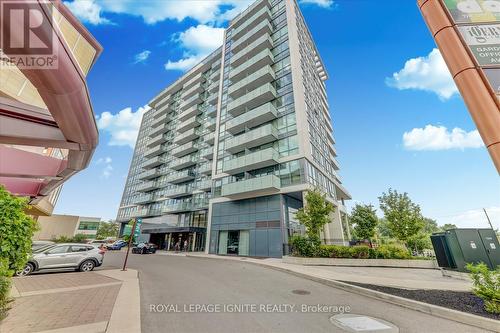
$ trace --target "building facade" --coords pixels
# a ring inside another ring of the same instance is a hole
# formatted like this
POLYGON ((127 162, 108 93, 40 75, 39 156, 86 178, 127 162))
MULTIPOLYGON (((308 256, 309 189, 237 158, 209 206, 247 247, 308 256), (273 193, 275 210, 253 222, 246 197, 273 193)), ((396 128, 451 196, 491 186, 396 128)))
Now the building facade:
POLYGON ((188 250, 204 250, 209 253, 272 257, 280 257, 288 252, 288 239, 291 235, 304 233, 304 228, 295 219, 295 212, 303 206, 305 190, 319 187, 336 207, 329 224, 325 226, 321 236, 326 244, 345 244, 349 239, 344 202, 350 196, 339 180, 334 137, 325 87, 327 74, 296 0, 258 0, 232 20, 225 32, 224 45, 167 88, 150 102, 151 109, 144 116, 117 221, 126 221, 134 216, 143 218, 143 233, 151 235, 151 240, 166 248, 174 248, 187 242, 188 250), (202 238, 201 247, 195 241, 202 238))
POLYGON ((34 235, 33 240, 50 240, 58 238, 62 236, 68 237, 72 237, 78 234, 84 234, 89 239, 93 239, 96 237, 97 231, 101 222, 101 218, 89 217, 84 217, 69 215, 60 215, 54 214, 50 216, 39 216, 38 221, 40 228, 34 235))

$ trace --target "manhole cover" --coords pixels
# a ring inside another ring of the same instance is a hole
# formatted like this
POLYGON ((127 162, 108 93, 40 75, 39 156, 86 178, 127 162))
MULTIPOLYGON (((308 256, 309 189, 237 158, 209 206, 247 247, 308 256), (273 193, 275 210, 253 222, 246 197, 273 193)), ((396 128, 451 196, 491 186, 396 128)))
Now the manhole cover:
POLYGON ((377 318, 362 315, 354 314, 339 314, 331 317, 330 320, 333 324, 342 329, 348 332, 363 332, 367 333, 371 332, 382 333, 399 333, 399 328, 393 324, 384 320, 377 318))
POLYGON ((309 295, 310 293, 309 291, 305 290, 292 290, 293 295, 294 294, 301 295, 309 295))

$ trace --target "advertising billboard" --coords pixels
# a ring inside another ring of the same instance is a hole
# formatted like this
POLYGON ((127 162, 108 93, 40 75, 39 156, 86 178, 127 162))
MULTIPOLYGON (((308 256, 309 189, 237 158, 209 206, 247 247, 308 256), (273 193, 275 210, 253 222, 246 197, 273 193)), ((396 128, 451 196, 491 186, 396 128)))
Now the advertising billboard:
POLYGON ((464 23, 477 23, 500 22, 500 0, 444 0, 444 2, 453 19, 457 24, 464 23))
POLYGON ((470 49, 474 56, 480 66, 500 66, 500 24, 489 24, 485 25, 470 25, 457 27, 459 30, 464 40, 470 49))

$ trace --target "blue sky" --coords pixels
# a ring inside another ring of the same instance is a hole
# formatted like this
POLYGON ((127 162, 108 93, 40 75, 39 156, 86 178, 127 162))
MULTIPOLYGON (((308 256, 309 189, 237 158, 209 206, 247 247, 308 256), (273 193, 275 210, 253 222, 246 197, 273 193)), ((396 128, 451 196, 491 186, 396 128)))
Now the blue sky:
MULTIPOLYGON (((437 219, 440 224, 449 223, 471 227, 487 227, 481 208, 486 207, 495 226, 500 228, 500 180, 464 104, 429 33, 414 1, 391 1, 390 6, 367 0, 303 0, 300 5, 330 76, 327 86, 343 183, 353 196, 351 203, 359 202, 377 204, 377 197, 390 187, 410 194, 411 198, 421 206, 425 216, 437 219)), ((161 90, 221 43, 222 28, 230 17, 247 6, 252 1, 240 0, 162 1, 135 2, 130 0, 78 0, 66 3, 104 47, 104 51, 88 76, 88 84, 100 130, 100 143, 90 166, 65 184, 55 213, 115 218, 133 151, 136 134, 145 105, 161 90)))

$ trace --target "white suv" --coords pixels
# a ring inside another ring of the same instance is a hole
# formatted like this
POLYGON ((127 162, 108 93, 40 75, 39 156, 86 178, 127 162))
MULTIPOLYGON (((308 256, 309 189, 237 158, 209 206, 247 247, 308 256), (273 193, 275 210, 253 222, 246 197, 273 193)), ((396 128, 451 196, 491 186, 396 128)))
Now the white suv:
POLYGON ((91 271, 102 264, 105 252, 94 245, 74 243, 64 243, 60 244, 55 244, 51 246, 44 247, 37 251, 34 251, 33 254, 24 268, 24 269, 16 273, 19 276, 25 276, 30 274, 35 271, 50 269, 72 268, 84 272, 91 271))

